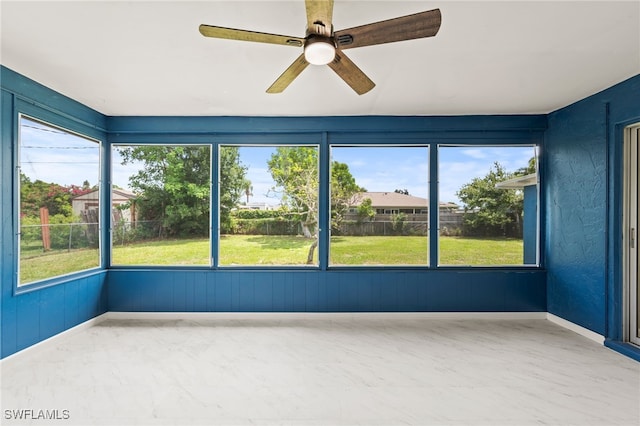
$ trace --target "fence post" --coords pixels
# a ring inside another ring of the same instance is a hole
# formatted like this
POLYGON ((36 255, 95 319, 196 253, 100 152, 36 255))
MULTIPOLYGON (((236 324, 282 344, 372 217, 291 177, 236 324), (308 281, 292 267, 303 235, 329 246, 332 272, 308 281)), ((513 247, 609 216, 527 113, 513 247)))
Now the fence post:
POLYGON ((41 234, 43 243, 43 250, 46 251, 51 250, 51 243, 49 221, 49 212, 47 207, 41 207, 40 210, 41 234))
POLYGON ((73 223, 70 223, 69 226, 69 230, 68 247, 68 252, 72 251, 71 250, 72 240, 72 231, 73 223))

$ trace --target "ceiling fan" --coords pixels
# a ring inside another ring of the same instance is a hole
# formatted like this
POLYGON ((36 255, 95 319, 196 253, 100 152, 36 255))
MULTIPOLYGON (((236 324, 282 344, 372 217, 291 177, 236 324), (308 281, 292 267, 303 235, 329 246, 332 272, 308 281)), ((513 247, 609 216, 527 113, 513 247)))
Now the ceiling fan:
POLYGON ((207 37, 277 44, 295 47, 303 47, 304 51, 278 78, 267 90, 267 93, 281 93, 309 64, 320 65, 327 65, 334 71, 356 92, 361 95, 371 90, 375 85, 345 54, 343 50, 353 48, 435 36, 441 25, 441 10, 436 9, 360 26, 334 32, 332 23, 333 7, 333 0, 305 0, 307 19, 306 37, 302 38, 207 25, 199 25, 199 32, 207 37))

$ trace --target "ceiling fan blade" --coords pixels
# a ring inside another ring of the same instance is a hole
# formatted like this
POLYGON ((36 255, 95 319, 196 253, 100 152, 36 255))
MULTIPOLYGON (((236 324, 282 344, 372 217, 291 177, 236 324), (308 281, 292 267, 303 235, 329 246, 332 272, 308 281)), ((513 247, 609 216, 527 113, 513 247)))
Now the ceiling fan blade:
POLYGON ((294 79, 300 75, 300 74, 309 64, 306 60, 304 54, 302 54, 285 70, 267 90, 266 92, 271 94, 280 93, 284 91, 294 79))
POLYGON ((209 37, 235 40, 257 42, 285 45, 297 47, 303 46, 305 39, 303 38, 280 35, 250 31, 202 24, 199 26, 199 30, 202 35, 209 37))
POLYGON ((335 32, 334 37, 339 48, 344 49, 374 45, 434 36, 437 34, 441 24, 441 14, 439 9, 432 10, 351 28, 335 32))
POLYGON ((360 95, 366 93, 375 87, 375 83, 366 76, 344 53, 339 50, 336 50, 336 55, 334 60, 328 64, 350 87, 360 95))
POLYGON ((332 29, 333 0, 305 0, 306 9, 308 22, 307 27, 308 31, 316 34, 320 34, 328 37, 331 35, 332 29))

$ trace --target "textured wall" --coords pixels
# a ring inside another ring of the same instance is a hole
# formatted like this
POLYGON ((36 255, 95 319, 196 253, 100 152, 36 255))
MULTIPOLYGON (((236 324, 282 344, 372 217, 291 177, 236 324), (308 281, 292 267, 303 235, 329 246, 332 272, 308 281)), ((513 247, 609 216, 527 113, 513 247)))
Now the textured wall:
POLYGON ((620 268, 615 249, 620 245, 619 220, 620 210, 614 206, 619 202, 621 129, 629 120, 640 119, 640 75, 548 115, 548 129, 545 136, 544 162, 545 170, 543 193, 546 198, 546 259, 548 291, 548 311, 605 336, 611 334, 607 329, 607 309, 614 311, 618 322, 621 315, 619 283, 615 270, 620 268), (606 305, 610 296, 612 305, 606 305), (613 304, 617 297, 617 306, 613 304))

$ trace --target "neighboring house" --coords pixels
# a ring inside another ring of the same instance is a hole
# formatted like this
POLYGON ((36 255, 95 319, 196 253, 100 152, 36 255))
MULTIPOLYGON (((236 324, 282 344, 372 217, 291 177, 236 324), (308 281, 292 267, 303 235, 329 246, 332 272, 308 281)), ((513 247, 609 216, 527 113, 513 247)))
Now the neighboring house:
MULTIPOLYGON (((376 212, 375 221, 386 221, 390 220, 392 215, 402 213, 407 216, 407 220, 420 221, 428 221, 428 199, 395 192, 363 192, 354 196, 354 199, 345 218, 349 220, 357 220, 357 207, 361 204, 364 199, 371 199, 373 210, 376 212)), ((441 212, 454 212, 458 210, 458 205, 451 203, 440 203, 439 207, 441 212)))
POLYGON ((240 210, 277 210, 279 207, 279 205, 271 205, 264 202, 250 202, 247 204, 239 204, 236 208, 240 210))
POLYGON ((524 255, 524 264, 537 264, 537 244, 538 214, 537 210, 538 206, 538 188, 537 190, 538 177, 536 173, 530 174, 510 179, 496 184, 496 188, 522 190, 524 199, 523 204, 523 233, 524 255))
MULTIPOLYGON (((130 207, 125 209, 115 209, 119 206, 128 203, 136 198, 136 194, 128 190, 122 189, 112 189, 112 214, 116 220, 123 219, 126 221, 131 221, 131 217, 135 217, 135 209, 130 207), (133 209, 134 213, 132 214, 133 209)), ((89 211, 98 209, 99 203, 99 190, 94 190, 92 191, 72 198, 72 208, 74 215, 80 216, 84 217, 89 211)))

